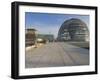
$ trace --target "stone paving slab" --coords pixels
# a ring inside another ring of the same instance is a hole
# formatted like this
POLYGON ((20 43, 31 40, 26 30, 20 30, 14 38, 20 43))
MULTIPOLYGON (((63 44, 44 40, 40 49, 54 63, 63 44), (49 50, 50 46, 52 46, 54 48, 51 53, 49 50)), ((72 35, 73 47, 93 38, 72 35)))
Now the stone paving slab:
POLYGON ((89 63, 89 50, 75 46, 71 45, 67 43, 61 42, 56 42, 52 43, 49 43, 42 46, 38 48, 32 48, 32 49, 27 51, 26 49, 25 60, 25 67, 28 68, 44 67, 53 67, 64 66, 68 66, 83 65, 88 65, 89 63))

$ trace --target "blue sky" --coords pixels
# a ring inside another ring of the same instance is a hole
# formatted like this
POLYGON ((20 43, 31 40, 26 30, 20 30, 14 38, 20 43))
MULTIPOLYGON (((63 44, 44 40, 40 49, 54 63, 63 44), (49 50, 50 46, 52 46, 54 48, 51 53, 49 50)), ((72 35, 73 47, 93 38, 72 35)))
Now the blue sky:
POLYGON ((39 34, 53 34, 55 38, 57 37, 59 29, 64 21, 72 18, 76 18, 80 19, 86 23, 89 28, 89 16, 87 15, 81 15, 67 14, 61 14, 47 13, 37 13, 29 12, 25 12, 25 28, 27 29, 28 28, 32 28, 36 29, 39 34))

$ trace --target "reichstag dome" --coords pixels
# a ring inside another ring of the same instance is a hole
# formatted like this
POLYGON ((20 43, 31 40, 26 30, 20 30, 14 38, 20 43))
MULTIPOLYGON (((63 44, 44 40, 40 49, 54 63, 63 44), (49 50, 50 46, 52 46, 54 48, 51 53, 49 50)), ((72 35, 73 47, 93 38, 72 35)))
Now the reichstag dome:
POLYGON ((73 19, 66 20, 61 26, 59 30, 57 40, 60 41, 89 41, 89 31, 87 26, 82 20, 75 18, 71 18, 73 19))

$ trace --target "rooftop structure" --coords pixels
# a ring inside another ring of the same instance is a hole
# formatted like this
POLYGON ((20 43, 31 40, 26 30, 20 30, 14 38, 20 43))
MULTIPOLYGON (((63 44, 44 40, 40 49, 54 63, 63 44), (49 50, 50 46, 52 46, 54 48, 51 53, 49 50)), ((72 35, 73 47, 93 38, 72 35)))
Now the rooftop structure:
POLYGON ((71 19, 67 20, 61 25, 61 26, 59 30, 57 40, 60 41, 89 41, 89 31, 87 26, 82 20, 74 18, 71 19))

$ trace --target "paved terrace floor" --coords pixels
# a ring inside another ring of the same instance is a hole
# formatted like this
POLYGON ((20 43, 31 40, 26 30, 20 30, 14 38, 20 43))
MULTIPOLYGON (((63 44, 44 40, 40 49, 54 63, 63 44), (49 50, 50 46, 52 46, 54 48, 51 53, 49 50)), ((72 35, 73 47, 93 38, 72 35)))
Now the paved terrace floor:
POLYGON ((89 63, 89 50, 87 49, 82 48, 68 44, 69 43, 59 42, 55 42, 53 43, 49 43, 42 46, 38 48, 31 48, 31 49, 26 51, 25 58, 25 67, 28 68, 44 67, 49 67, 64 66, 68 66, 83 65, 88 65, 89 63))

